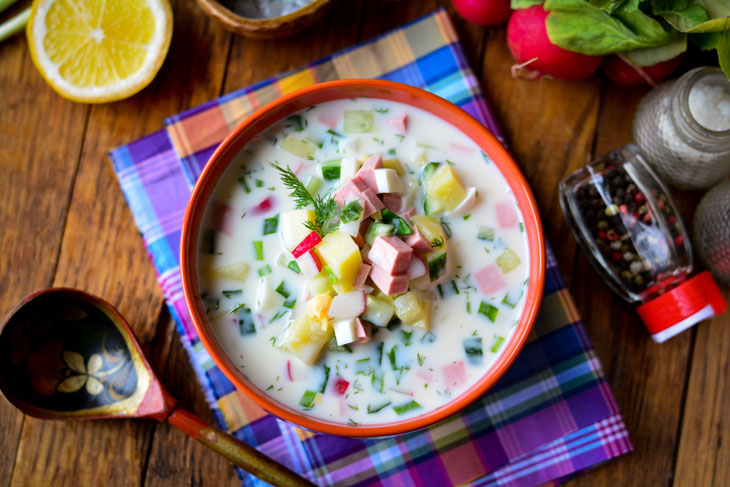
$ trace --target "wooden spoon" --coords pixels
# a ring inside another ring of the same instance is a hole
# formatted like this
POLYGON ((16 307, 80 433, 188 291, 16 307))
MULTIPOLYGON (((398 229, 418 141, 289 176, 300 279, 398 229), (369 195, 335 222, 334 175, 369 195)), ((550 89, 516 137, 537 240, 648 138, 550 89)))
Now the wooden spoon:
POLYGON ((253 475, 271 484, 281 486, 309 486, 314 485, 290 470, 228 434, 211 426, 193 414, 177 406, 177 401, 166 391, 152 371, 126 321, 108 302, 79 290, 64 288, 54 288, 28 295, 11 310, 0 325, 0 389, 7 399, 23 413, 43 419, 88 419, 145 417, 168 422, 253 475))

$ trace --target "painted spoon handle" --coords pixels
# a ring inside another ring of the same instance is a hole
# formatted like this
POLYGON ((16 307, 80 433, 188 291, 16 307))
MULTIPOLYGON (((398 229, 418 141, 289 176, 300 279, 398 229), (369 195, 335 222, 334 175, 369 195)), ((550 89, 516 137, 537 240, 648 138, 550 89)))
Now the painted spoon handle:
POLYGON ((222 455, 236 465, 262 480, 276 486, 286 487, 313 486, 312 483, 248 445, 228 434, 212 426, 193 414, 181 408, 175 408, 166 421, 176 427, 214 451, 222 455))

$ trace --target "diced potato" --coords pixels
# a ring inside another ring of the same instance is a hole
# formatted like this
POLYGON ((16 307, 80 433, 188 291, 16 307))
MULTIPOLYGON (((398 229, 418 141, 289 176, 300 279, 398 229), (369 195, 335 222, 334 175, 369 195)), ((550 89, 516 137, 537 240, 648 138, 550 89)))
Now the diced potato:
POLYGON ((401 177, 405 175, 405 171, 403 166, 399 159, 395 158, 391 158, 383 160, 383 164, 384 168, 392 169, 396 171, 397 175, 401 177))
POLYGON ((333 329, 329 322, 306 316, 295 320, 288 329, 285 337, 286 347, 293 353, 303 362, 310 365, 315 363, 322 349, 328 342, 331 338, 333 334, 333 329))
POLYGON ((309 280, 307 284, 309 290, 311 294, 315 296, 321 294, 326 293, 330 294, 334 293, 329 277, 323 270, 322 272, 316 275, 309 280))
POLYGON ((450 165, 443 164, 436 170, 434 174, 425 181, 425 195, 428 213, 431 214, 454 210, 464 200, 467 195, 466 189, 453 169, 450 165))
POLYGON ((387 296, 378 296, 368 295, 366 299, 366 309, 362 316, 362 318, 377 326, 386 326, 391 319, 394 313, 394 307, 392 299, 387 296))
POLYGON ((413 292, 408 292, 396 298, 394 301, 396 316, 407 325, 428 330, 430 327, 430 304, 421 300, 413 292))
POLYGON ((280 148, 297 156, 305 158, 312 158, 317 150, 317 146, 310 142, 288 134, 280 143, 280 148))
POLYGON ((333 300, 332 296, 326 293, 324 293, 316 296, 307 302, 306 310, 308 316, 322 320, 327 320, 329 308, 333 300))
POLYGON ((337 293, 350 292, 353 288, 353 283, 362 263, 362 259, 359 248, 349 235, 341 232, 333 232, 326 235, 322 241, 315 249, 316 252, 323 264, 329 267, 334 274, 338 281, 332 286, 337 293))
POLYGON ((521 263, 521 259, 519 257, 511 248, 507 248, 504 252, 497 257, 496 262, 500 269, 503 274, 505 274, 515 269, 521 263))
POLYGON ((244 262, 239 263, 209 268, 204 271, 205 276, 209 278, 220 277, 228 278, 240 281, 244 281, 248 271, 248 265, 244 262))
POLYGON ((440 222, 435 218, 423 215, 415 215, 410 219, 429 243, 443 240, 445 243, 447 240, 447 236, 440 222))
POLYGON ((309 209, 300 209, 281 213, 279 219, 279 228, 282 246, 290 253, 312 231, 305 226, 306 221, 315 222, 315 217, 314 212, 309 209))

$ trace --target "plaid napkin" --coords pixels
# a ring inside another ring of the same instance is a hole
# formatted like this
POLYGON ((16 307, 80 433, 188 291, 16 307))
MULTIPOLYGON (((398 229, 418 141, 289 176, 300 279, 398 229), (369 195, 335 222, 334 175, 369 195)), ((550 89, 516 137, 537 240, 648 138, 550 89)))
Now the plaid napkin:
MULTIPOLYGON (((353 77, 389 79, 425 88, 463 107, 499 136, 499 130, 481 94, 478 83, 467 64, 451 22, 442 9, 401 28, 298 69, 238 91, 168 119, 166 128, 109 153, 121 186, 157 270, 159 282, 219 426, 320 485, 452 485, 456 484, 521 486, 561 480, 633 449, 611 392, 549 247, 547 251, 547 275, 544 300, 533 334, 513 366, 485 396, 460 413, 426 430, 387 439, 361 440, 314 434, 272 417, 233 387, 209 356, 198 337, 184 303, 178 266, 181 225, 188 196, 204 164, 219 142, 251 111, 287 92, 322 81, 353 77)), ((238 470, 244 485, 262 485, 260 481, 238 470)))

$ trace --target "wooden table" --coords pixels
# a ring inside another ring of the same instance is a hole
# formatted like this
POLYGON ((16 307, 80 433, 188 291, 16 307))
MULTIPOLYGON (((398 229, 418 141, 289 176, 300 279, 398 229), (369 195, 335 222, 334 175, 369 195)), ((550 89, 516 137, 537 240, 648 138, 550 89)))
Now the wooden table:
MULTIPOLYGON (((294 38, 272 42, 257 42, 231 35, 203 15, 193 1, 174 2, 174 36, 166 62, 152 85, 126 101, 96 106, 74 104, 57 96, 43 81, 31 63, 23 35, 0 44, 0 245, 0 312, 4 313, 26 293, 51 286, 73 286, 102 296, 115 304, 131 323, 163 382, 187 407, 209 420, 213 420, 167 311, 153 269, 105 153, 110 149, 161 128, 164 117, 371 37, 428 13, 448 1, 337 1, 325 20, 294 38)), ((570 485, 693 486, 727 485, 730 480, 730 417, 726 414, 730 396, 730 317, 726 315, 705 323, 661 345, 653 344, 631 307, 616 297, 599 279, 570 236, 558 205, 557 184, 562 177, 598 156, 629 142, 632 113, 646 88, 628 89, 609 84, 599 76, 578 84, 551 80, 528 82, 511 79, 504 27, 481 29, 453 16, 467 54, 513 151, 535 192, 546 230, 624 416, 637 450, 573 481, 570 485)), ((68 486, 91 485, 132 486, 239 485, 235 474, 227 462, 168 426, 151 421, 47 422, 21 415, 4 398, 0 400, 0 486, 68 486)), ((686 217, 690 216, 698 195, 680 197, 686 217)))

